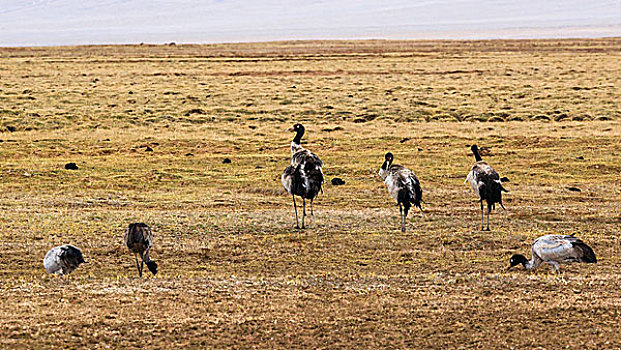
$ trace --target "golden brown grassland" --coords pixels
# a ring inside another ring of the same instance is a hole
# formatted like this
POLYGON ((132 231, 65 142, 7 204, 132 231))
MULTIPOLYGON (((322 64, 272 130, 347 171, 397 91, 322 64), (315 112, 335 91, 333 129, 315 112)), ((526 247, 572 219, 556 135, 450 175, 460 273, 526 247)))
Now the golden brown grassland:
POLYGON ((621 39, 593 40, 487 41, 375 41, 289 42, 233 45, 119 46, 0 49, 0 245, 0 343, 2 348, 171 348, 175 346, 227 348, 619 348, 621 305, 620 247, 621 201, 621 109, 620 105, 621 39), (291 201, 280 185, 280 174, 290 158, 288 146, 293 135, 282 132, 295 121, 307 125, 306 146, 323 157, 327 181, 336 175, 346 180, 345 186, 326 185, 310 229, 294 231, 291 201), (536 274, 505 270, 512 252, 527 253, 535 237, 550 233, 576 233, 595 249, 599 264, 563 266, 561 275, 551 275, 546 265, 536 274), (484 158, 509 179, 506 210, 493 213, 491 232, 478 232, 478 204, 463 181, 473 161, 467 146, 475 142, 490 149, 484 158), (376 173, 387 150, 417 174, 424 188, 425 215, 413 211, 405 234, 398 230, 398 211, 376 173), (138 279, 132 257, 122 244, 123 229, 135 220, 149 223, 157 236, 152 256, 161 264, 157 278, 138 279), (42 259, 48 248, 66 242, 82 247, 87 261, 64 282, 43 272, 42 259), (64 170, 66 162, 77 162, 79 171, 64 170))

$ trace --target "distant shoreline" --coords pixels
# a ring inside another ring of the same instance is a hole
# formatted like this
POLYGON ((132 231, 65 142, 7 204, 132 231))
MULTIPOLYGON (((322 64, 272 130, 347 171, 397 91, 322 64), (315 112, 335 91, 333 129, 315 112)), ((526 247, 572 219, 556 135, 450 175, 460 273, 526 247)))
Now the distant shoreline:
POLYGON ((448 35, 444 36, 439 32, 429 33, 425 36, 409 36, 405 33, 401 35, 359 37, 278 38, 236 40, 207 40, 203 41, 197 40, 141 40, 122 42, 96 42, 45 44, 7 44, 0 42, 0 48, 75 47, 88 46, 167 45, 171 44, 180 45, 235 45, 292 42, 313 42, 324 41, 328 42, 351 41, 403 41, 407 42, 428 41, 457 41, 461 42, 476 41, 494 41, 567 40, 583 40, 614 39, 621 38, 621 25, 614 30, 604 31, 598 31, 591 28, 585 28, 580 32, 577 27, 570 31, 566 29, 561 33, 554 34, 552 29, 548 30, 548 35, 544 35, 540 30, 537 34, 535 29, 513 29, 504 31, 505 35, 469 35, 463 32, 461 37, 457 35, 453 36, 448 35))

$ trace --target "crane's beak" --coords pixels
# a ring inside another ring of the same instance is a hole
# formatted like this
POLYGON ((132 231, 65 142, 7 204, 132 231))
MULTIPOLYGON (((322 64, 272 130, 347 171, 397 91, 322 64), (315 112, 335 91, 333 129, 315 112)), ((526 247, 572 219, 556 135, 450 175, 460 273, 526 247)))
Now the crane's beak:
POLYGON ((290 128, 285 129, 285 132, 290 132, 294 131, 294 128, 292 127, 288 127, 290 128))

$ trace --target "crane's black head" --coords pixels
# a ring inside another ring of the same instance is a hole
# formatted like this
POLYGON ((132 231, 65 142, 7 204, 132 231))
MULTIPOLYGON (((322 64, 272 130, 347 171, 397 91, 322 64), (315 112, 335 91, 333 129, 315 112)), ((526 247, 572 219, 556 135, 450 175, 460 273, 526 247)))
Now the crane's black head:
POLYGON ((154 275, 156 275, 158 268, 158 266, 156 262, 152 260, 148 260, 150 261, 146 261, 146 264, 150 272, 154 275))
POLYGON ((475 157, 476 161, 481 161, 482 159, 479 153, 478 145, 474 144, 470 147, 472 151, 472 152, 475 157))
POLYGON ((382 169, 386 170, 387 168, 392 162, 394 158, 393 154, 389 152, 385 154, 385 160, 382 166, 382 169))
POLYGON ((510 260, 510 265, 508 269, 509 269, 520 264, 522 264, 525 268, 528 261, 525 256, 518 254, 516 254, 512 256, 510 260))
POLYGON ((300 144, 301 140, 302 137, 305 131, 305 129, 303 125, 298 123, 287 129, 285 130, 290 132, 295 130, 296 134, 296 135, 293 141, 298 144, 300 144))

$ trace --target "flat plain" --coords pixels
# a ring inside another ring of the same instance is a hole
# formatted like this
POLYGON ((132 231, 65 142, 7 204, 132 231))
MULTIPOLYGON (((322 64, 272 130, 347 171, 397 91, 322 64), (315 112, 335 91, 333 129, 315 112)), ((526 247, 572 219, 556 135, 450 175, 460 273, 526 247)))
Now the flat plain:
POLYGON ((483 41, 320 41, 214 45, 161 45, 0 48, 0 345, 6 349, 37 348, 431 348, 496 349, 620 348, 621 284, 621 91, 621 38, 589 40, 483 41), (327 183, 315 206, 315 216, 308 230, 295 230, 292 203, 280 184, 280 174, 290 161, 289 144, 293 135, 283 131, 297 121, 307 126, 303 144, 323 158, 327 183), (536 273, 506 269, 512 253, 530 254, 530 244, 538 235, 573 232, 594 248, 599 262, 593 265, 566 265, 557 276, 545 265, 536 273), (480 232, 478 203, 464 180, 474 161, 468 146, 475 143, 484 148, 483 158, 510 180, 504 206, 491 215, 492 232, 480 232), (413 210, 405 234, 399 231, 399 213, 377 173, 387 150, 395 154, 395 162, 410 167, 423 184, 424 214, 413 210), (158 276, 138 279, 133 258, 122 243, 124 230, 130 222, 148 222, 157 239, 151 255, 160 265, 158 276), (50 247, 69 242, 82 248, 87 262, 65 280, 45 274, 41 260, 50 247), (333 176, 346 180, 342 187, 329 184, 333 176), (63 169, 67 162, 76 162, 78 170, 63 169))

